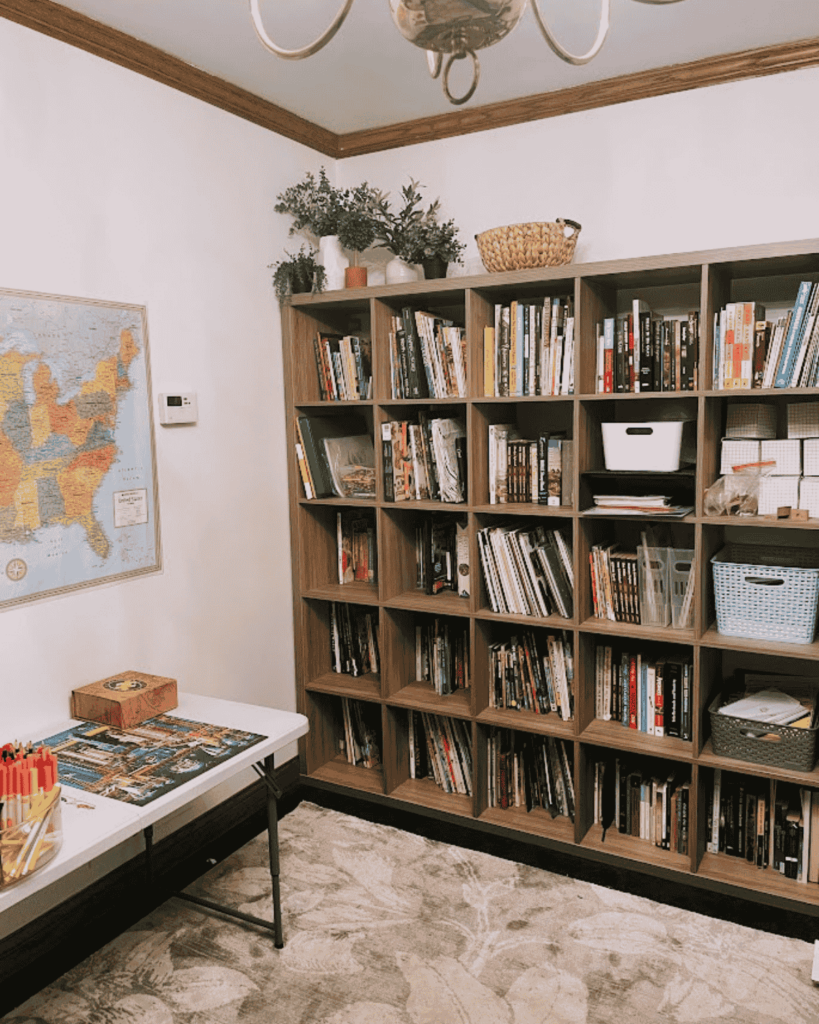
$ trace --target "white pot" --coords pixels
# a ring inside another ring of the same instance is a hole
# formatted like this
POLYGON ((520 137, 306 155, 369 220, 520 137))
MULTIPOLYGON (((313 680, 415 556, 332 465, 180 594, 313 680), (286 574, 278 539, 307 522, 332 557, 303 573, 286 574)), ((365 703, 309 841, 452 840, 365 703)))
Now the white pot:
POLYGON ((398 257, 394 257, 386 265, 385 269, 386 283, 393 284, 414 281, 419 279, 418 273, 416 268, 398 257))
POLYGON ((345 255, 337 235, 330 235, 319 238, 319 261, 325 269, 327 291, 345 288, 345 270, 349 265, 349 260, 345 255))

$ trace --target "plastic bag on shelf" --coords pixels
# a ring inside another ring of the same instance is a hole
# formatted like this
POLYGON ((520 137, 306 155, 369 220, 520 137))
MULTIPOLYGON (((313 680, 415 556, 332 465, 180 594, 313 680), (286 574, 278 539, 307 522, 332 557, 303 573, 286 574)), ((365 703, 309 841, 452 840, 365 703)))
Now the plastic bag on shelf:
POLYGON ((743 466, 733 473, 719 477, 705 492, 703 509, 706 516, 738 515, 757 515, 758 511, 760 484, 761 478, 770 475, 776 464, 774 460, 743 466))

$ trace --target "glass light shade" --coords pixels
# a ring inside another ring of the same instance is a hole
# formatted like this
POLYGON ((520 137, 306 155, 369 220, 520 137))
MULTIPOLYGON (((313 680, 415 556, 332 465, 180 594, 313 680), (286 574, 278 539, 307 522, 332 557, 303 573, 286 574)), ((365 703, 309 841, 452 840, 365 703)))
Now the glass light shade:
POLYGON ((527 0, 481 0, 480 4, 466 0, 389 0, 393 20, 404 37, 418 47, 447 54, 460 53, 482 49, 497 43, 514 29, 524 12, 527 0))

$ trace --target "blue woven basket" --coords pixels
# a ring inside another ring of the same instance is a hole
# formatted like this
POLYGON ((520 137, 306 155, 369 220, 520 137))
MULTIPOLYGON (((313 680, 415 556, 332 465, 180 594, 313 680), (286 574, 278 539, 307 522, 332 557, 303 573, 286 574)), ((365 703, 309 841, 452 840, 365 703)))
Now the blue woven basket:
POLYGON ((723 635, 763 639, 786 643, 807 644, 813 642, 819 599, 819 552, 811 549, 734 544, 729 544, 711 558, 714 584, 718 632, 723 635))

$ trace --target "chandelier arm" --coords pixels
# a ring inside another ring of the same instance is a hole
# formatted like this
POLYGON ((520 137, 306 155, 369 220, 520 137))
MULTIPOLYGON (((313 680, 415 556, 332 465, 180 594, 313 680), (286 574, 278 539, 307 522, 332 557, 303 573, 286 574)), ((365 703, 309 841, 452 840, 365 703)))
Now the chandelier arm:
POLYGON ((538 0, 531 0, 532 9, 542 33, 548 45, 557 56, 568 63, 578 66, 589 62, 601 49, 609 31, 610 0, 601 0, 601 11, 599 27, 597 36, 591 48, 584 54, 580 55, 572 54, 561 45, 550 32, 540 11, 538 0))
POLYGON ((454 105, 460 105, 468 101, 474 93, 478 85, 480 76, 480 66, 478 58, 474 51, 469 49, 462 53, 457 53, 450 55, 444 66, 442 80, 443 91, 450 103, 454 105), (464 95, 460 97, 453 97, 449 88, 449 73, 455 60, 463 58, 468 55, 473 59, 473 79, 470 87, 464 95))
POLYGON ((286 60, 297 60, 311 56, 323 48, 335 35, 345 20, 355 0, 344 0, 343 6, 336 15, 331 25, 313 42, 304 47, 293 50, 284 49, 275 44, 266 31, 263 25, 259 8, 259 0, 250 0, 251 15, 256 32, 263 45, 274 54, 286 60))

